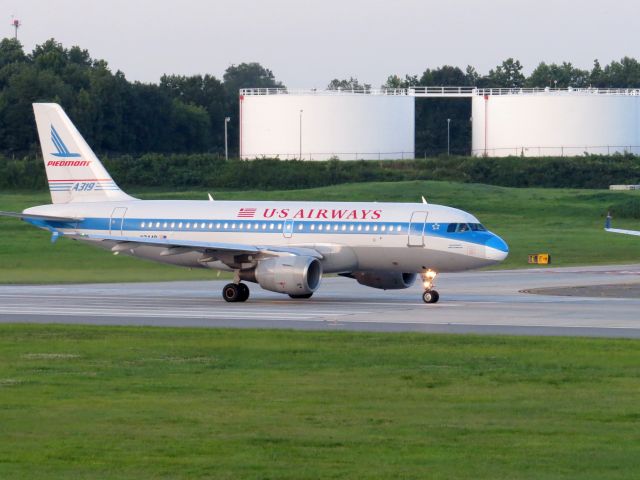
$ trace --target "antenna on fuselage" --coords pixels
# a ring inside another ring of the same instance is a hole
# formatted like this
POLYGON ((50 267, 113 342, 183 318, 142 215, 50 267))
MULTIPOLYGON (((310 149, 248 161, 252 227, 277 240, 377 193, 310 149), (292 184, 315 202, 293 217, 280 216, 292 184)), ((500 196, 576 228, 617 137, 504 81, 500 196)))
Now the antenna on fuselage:
POLYGON ((214 201, 214 200, 211 194, 209 192, 208 195, 209 201, 214 201))
POLYGON ((428 203, 424 196, 421 196, 422 202, 424 204, 428 204, 428 203))

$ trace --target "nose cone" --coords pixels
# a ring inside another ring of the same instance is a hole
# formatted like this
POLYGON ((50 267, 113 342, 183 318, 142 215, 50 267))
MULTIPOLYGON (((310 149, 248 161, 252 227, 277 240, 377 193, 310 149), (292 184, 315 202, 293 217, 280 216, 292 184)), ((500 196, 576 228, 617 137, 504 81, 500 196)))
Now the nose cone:
POLYGON ((492 261, 499 262, 505 260, 508 255, 509 251, 508 245, 499 236, 492 234, 490 238, 486 241, 485 246, 485 254, 487 259, 492 261))

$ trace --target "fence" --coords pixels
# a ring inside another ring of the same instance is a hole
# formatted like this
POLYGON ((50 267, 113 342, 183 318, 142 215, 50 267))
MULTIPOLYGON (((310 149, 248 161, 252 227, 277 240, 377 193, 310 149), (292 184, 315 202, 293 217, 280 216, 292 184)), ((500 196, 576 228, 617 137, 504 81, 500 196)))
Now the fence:
POLYGON ((471 153, 475 156, 502 157, 505 156, 523 156, 534 157, 553 156, 558 157, 568 156, 601 155, 610 155, 615 153, 640 155, 640 146, 631 145, 619 146, 610 145, 608 146, 525 146, 479 149, 473 149, 471 153))

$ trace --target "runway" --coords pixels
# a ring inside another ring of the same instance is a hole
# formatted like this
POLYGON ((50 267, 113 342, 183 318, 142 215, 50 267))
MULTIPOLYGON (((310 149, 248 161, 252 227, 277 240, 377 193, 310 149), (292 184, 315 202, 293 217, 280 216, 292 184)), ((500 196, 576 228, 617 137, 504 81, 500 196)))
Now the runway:
POLYGON ((419 284, 408 290, 384 291, 366 288, 346 278, 324 278, 319 291, 309 300, 291 300, 285 296, 265 291, 251 284, 251 298, 246 303, 228 304, 221 297, 222 281, 119 284, 49 285, 43 286, 0 286, 0 323, 47 323, 200 327, 281 328, 312 330, 402 331, 526 335, 566 335, 640 338, 640 298, 636 294, 640 285, 640 263, 639 265, 472 272, 439 275, 436 286, 441 296, 439 304, 429 305, 422 303, 419 284), (631 294, 633 298, 558 296, 569 287, 588 287, 567 290, 595 295, 601 290, 596 285, 607 285, 615 295, 631 294), (541 295, 523 291, 538 291, 541 295))

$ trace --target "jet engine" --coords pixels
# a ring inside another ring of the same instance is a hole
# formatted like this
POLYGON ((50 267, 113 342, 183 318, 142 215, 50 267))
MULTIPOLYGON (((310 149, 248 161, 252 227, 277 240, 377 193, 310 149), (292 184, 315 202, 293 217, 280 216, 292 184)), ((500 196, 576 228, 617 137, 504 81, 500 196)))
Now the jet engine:
POLYGON ((369 287, 387 290, 390 289, 405 289, 411 287, 414 283, 417 277, 417 273, 406 273, 387 271, 368 271, 366 272, 353 272, 351 276, 356 279, 358 283, 369 287))
POLYGON ((318 259, 310 256, 287 256, 285 257, 275 257, 260 261, 253 272, 256 281, 263 289, 295 296, 309 295, 316 291, 320 284, 322 273, 322 265, 318 259))

